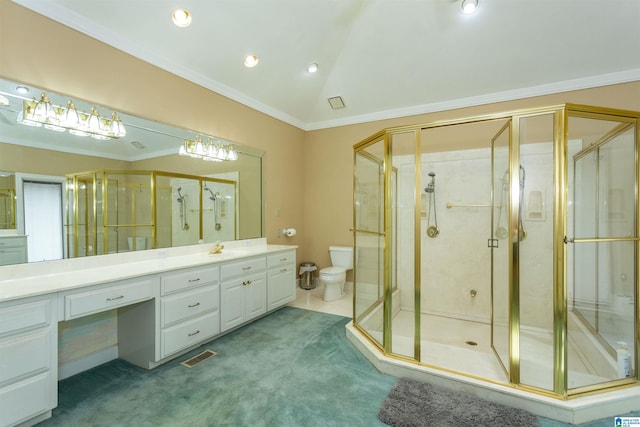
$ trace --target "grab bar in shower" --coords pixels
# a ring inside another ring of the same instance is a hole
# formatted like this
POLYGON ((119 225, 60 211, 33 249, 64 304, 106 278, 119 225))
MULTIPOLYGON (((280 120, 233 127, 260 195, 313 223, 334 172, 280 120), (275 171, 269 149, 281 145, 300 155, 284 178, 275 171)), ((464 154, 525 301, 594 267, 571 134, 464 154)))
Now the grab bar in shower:
MULTIPOLYGON (((461 205, 453 204, 449 202, 449 203, 445 204, 447 209, 456 208, 470 208, 485 207, 489 208, 493 207, 492 205, 488 204, 477 204, 461 205)), ((500 208, 502 206, 498 205, 497 204, 496 208, 500 208)))

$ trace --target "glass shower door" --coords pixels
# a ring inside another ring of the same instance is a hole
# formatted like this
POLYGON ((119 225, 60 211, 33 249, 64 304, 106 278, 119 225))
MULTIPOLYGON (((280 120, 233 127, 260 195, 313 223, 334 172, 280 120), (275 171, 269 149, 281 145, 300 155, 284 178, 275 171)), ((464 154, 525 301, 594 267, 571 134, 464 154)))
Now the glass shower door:
POLYGON ((573 235, 567 239, 569 260, 573 262, 569 292, 568 340, 570 345, 568 356, 568 385, 570 389, 589 388, 603 382, 636 377, 636 327, 635 323, 637 276, 637 202, 636 129, 634 124, 588 117, 569 117, 569 140, 581 141, 581 149, 573 158, 573 223, 568 232, 573 235))
POLYGON ((355 152, 354 177, 354 230, 355 248, 354 255, 355 259, 354 268, 354 323, 370 336, 378 345, 383 346, 384 320, 384 254, 385 244, 384 221, 384 138, 355 152))
POLYGON ((509 160, 510 122, 508 122, 492 140, 492 235, 489 239, 488 245, 491 249, 491 287, 492 311, 491 346, 507 376, 509 376, 509 314, 510 292, 509 269, 509 212, 510 208, 509 175, 509 160))

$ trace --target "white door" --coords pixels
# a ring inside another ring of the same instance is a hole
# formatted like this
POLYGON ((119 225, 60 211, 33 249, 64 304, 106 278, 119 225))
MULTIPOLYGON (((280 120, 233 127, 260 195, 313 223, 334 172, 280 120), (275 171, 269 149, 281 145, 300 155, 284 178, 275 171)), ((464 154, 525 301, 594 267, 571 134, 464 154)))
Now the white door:
POLYGON ((23 181, 25 232, 27 236, 28 262, 63 259, 63 250, 62 185, 58 183, 23 181))

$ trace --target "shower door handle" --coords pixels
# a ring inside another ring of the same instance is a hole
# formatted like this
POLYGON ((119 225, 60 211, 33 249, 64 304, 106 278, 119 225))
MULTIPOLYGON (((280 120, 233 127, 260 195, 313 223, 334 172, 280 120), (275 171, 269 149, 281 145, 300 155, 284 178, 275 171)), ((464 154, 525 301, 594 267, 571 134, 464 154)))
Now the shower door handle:
POLYGON ((570 238, 566 236, 564 236, 564 243, 566 244, 570 243, 574 243, 574 239, 572 238, 570 238))

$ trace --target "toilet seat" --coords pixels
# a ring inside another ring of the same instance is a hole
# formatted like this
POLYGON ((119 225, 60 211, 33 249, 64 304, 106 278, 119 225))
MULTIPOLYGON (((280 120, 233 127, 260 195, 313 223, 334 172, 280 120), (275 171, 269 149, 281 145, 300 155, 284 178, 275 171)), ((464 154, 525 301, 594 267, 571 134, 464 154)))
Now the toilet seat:
POLYGON ((346 273, 346 269, 341 267, 327 267, 320 270, 320 275, 323 276, 337 276, 343 274, 341 273, 346 273))

